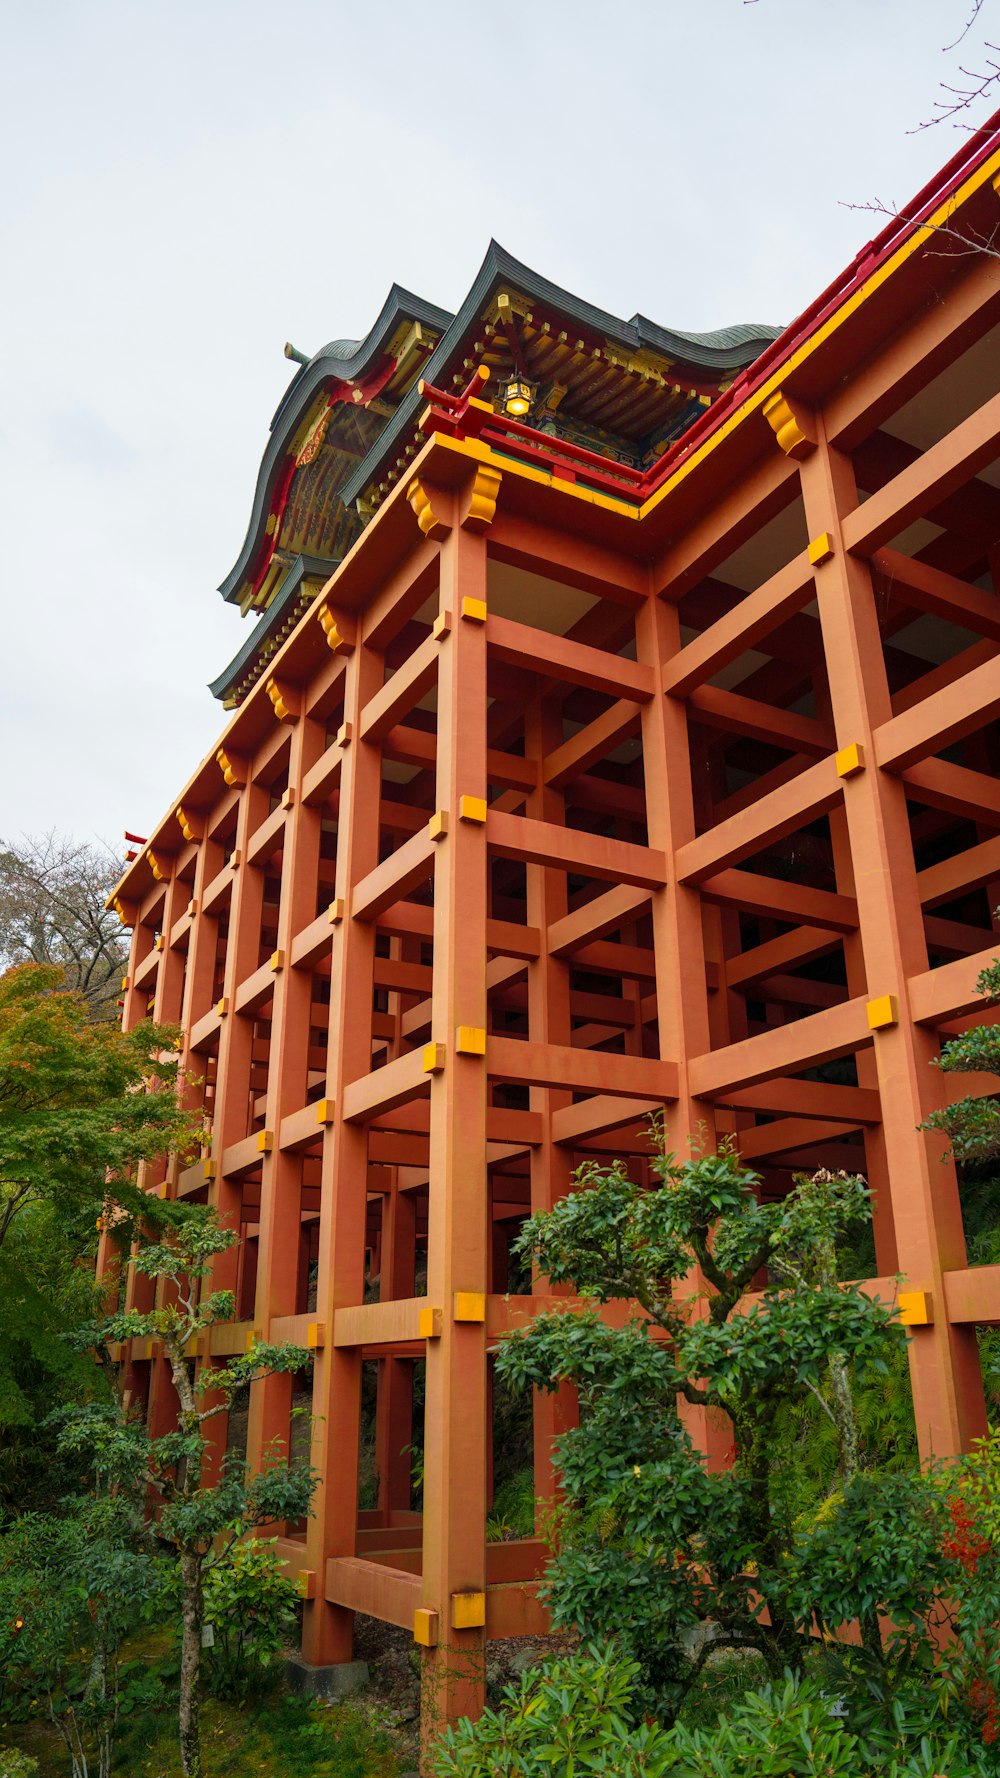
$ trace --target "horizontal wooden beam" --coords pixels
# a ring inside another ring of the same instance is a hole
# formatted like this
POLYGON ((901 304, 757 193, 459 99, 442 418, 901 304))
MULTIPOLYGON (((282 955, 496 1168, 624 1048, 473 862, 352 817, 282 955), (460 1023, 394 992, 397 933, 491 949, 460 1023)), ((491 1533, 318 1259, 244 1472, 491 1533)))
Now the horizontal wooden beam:
POLYGON ((777 789, 679 848, 675 860, 677 880, 687 883, 696 883, 761 851, 765 846, 801 829, 836 804, 841 798, 843 781, 837 774, 835 758, 829 755, 777 789))
POLYGON ((1000 938, 997 943, 971 956, 964 956, 952 962, 910 978, 908 983, 912 1016, 916 1022, 934 1024, 980 1009, 988 1002, 975 985, 981 971, 995 963, 1000 952, 1000 938))
POLYGON ((682 697, 708 680, 759 642, 791 615, 802 609, 815 594, 814 568, 803 551, 755 590, 746 594, 732 609, 679 651, 663 668, 663 689, 675 697, 682 697))
POLYGON ((422 1051, 416 1050, 394 1060, 349 1084, 344 1092, 343 1117, 346 1122, 368 1121, 429 1090, 431 1076, 425 1071, 422 1051))
POLYGON ((725 964, 725 980, 728 987, 740 988, 779 971, 800 967, 835 948, 841 940, 825 928, 802 926, 765 942, 727 960, 725 964))
POLYGON ((904 603, 968 629, 974 633, 1000 641, 1000 599, 994 591, 976 587, 927 563, 916 560, 896 550, 884 549, 873 555, 872 566, 887 580, 890 593, 899 592, 904 603))
POLYGON ((832 753, 835 743, 833 731, 828 725, 738 693, 704 684, 691 692, 686 702, 691 720, 747 738, 814 757, 832 753))
POLYGON ((422 1601, 422 1581, 419 1575, 356 1557, 333 1557, 326 1562, 325 1595, 327 1601, 405 1629, 412 1635, 414 1624, 414 1615, 422 1601))
POLYGON ((567 638, 491 614, 487 618, 486 633, 487 644, 494 658, 548 677, 582 686, 615 698, 630 698, 642 704, 652 698, 654 686, 652 670, 633 661, 567 638))
POLYGON ((486 832, 487 843, 492 855, 562 869, 583 875, 652 889, 662 887, 666 874, 666 860, 663 852, 598 835, 589 834, 557 824, 490 810, 487 815, 486 832))
POLYGON ((425 1296, 339 1308, 334 1314, 333 1345, 340 1347, 356 1347, 421 1339, 421 1316, 429 1306, 429 1299, 425 1296))
POLYGON ((626 740, 638 733, 641 721, 639 710, 633 700, 619 700, 600 716, 546 756, 543 767, 544 782, 552 787, 559 787, 603 760, 626 740))
POLYGON ((713 1098, 722 1090, 728 1091, 826 1062, 852 1052, 873 1039, 867 1016, 867 997, 861 996, 693 1059, 689 1067, 690 1089, 695 1096, 713 1098))
POLYGON ((973 1324, 981 1326, 1000 1326, 1000 1265, 982 1265, 944 1273, 943 1278, 946 1314, 950 1322, 957 1324, 973 1324))
POLYGON ((1000 394, 994 396, 892 479, 843 520, 844 545, 854 554, 870 555, 900 533, 915 519, 925 515, 1000 454, 1000 394))
POLYGON ((489 1078, 588 1092, 600 1092, 640 1099, 655 1099, 663 1104, 677 1096, 677 1068, 674 1062, 495 1036, 487 1038, 486 1061, 489 1078))
POLYGON ((722 1088, 713 1095, 715 1102, 736 1110, 747 1110, 775 1115, 790 1115, 802 1118, 845 1122, 867 1127, 881 1124, 880 1096, 876 1089, 790 1078, 774 1078, 759 1081, 750 1086, 739 1088, 722 1088))
POLYGON ((742 1159, 747 1162, 835 1140, 864 1127, 857 1123, 815 1120, 790 1116, 776 1119, 767 1125, 737 1131, 734 1138, 742 1159))
POLYGON ((326 801, 335 789, 340 776, 344 758, 344 748, 336 741, 327 747, 319 759, 304 775, 302 787, 302 802, 308 806, 318 806, 326 801))
POLYGON ((283 844, 287 810, 283 805, 279 804, 257 828, 247 841, 247 861, 250 865, 258 867, 267 861, 283 844))
POLYGON ((996 657, 971 670, 959 680, 945 687, 880 726, 874 733, 876 763, 884 769, 898 771, 929 754, 934 754, 983 726, 1000 712, 1000 656, 999 652, 996 657))
MULTIPOLYGON (((383 757, 408 765, 430 769, 435 766, 437 747, 436 734, 415 727, 397 726, 383 740, 383 757)), ((497 749, 488 748, 486 756, 487 782, 505 788, 530 790, 537 785, 540 769, 535 761, 497 749)))
POLYGON ((583 1145, 588 1137, 595 1137, 630 1124, 640 1125, 653 1113, 662 1109, 663 1101, 650 1099, 626 1099, 600 1093, 568 1106, 557 1108, 551 1115, 552 1140, 558 1144, 583 1145))
POLYGON ((241 1015, 257 1011, 273 996, 276 976, 269 963, 264 963, 250 976, 237 986, 234 997, 234 1010, 241 1015))
POLYGON ((420 830, 364 877, 355 887, 351 902, 351 917, 366 922, 375 921, 396 902, 405 900, 411 890, 433 875, 436 847, 425 823, 420 830))
POLYGON ((548 929, 548 943, 550 954, 558 957, 571 955, 581 944, 598 939, 632 921, 647 911, 652 891, 639 885, 624 885, 609 890, 554 921, 548 929))
POLYGON ((966 819, 1000 823, 1000 779, 938 758, 926 758, 903 769, 899 774, 912 800, 966 819))
POLYGON ((917 874, 917 885, 922 905, 927 908, 948 901, 965 892, 979 887, 1000 876, 1000 834, 921 871, 917 874))
POLYGON ((396 670, 382 688, 370 698, 361 714, 360 729, 362 738, 370 742, 380 740, 390 732, 436 682, 440 655, 440 644, 435 636, 429 634, 396 670))
POLYGON ((852 932, 858 928, 857 902, 851 897, 734 868, 724 870, 700 882, 698 886, 702 897, 716 905, 726 906, 767 918, 790 921, 841 933, 852 932))

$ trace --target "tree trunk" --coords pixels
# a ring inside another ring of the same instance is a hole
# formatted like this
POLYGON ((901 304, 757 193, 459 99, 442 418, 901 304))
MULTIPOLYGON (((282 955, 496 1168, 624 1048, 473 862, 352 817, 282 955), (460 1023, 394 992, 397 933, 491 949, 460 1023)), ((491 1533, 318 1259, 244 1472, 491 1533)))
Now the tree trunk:
POLYGON ((181 1553, 180 1564, 182 1595, 182 1637, 180 1683, 179 1732, 182 1769, 185 1778, 202 1778, 200 1739, 200 1711, 199 1682, 203 1612, 203 1593, 201 1559, 197 1553, 181 1553))

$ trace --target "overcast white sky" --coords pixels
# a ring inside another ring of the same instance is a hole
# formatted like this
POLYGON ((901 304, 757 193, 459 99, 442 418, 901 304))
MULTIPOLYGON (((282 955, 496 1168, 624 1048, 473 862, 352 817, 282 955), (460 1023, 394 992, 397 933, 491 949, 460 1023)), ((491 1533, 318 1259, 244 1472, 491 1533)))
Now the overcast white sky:
MULTIPOLYGON (((222 712, 205 688, 247 633, 215 589, 241 547, 269 421, 292 370, 281 354, 286 337, 310 353, 330 338, 365 334, 393 280, 452 310, 467 292, 491 235, 543 274, 608 310, 693 329, 792 318, 876 231, 878 221, 840 207, 845 200, 905 201, 962 143, 953 127, 907 134, 929 110, 972 0, 605 0, 343 4, 341 0, 0 0, 0 506, 4 533, 1 836, 54 828, 117 842, 124 826, 146 833, 222 729, 222 712)), ((985 35, 1000 33, 1000 0, 985 0, 985 35)))

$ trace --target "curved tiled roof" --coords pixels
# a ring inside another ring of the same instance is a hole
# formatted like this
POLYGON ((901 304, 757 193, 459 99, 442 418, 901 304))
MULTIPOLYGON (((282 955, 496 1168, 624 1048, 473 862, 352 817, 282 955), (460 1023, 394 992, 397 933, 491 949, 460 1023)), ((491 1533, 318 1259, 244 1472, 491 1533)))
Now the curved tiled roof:
MULTIPOLYGON (((345 552, 404 457, 411 456, 422 403, 420 379, 443 387, 467 381, 471 347, 478 360, 487 334, 504 354, 505 335, 487 322, 503 292, 514 293, 530 322, 532 310, 583 336, 576 345, 617 365, 624 386, 625 436, 595 436, 595 448, 637 462, 636 452, 663 450, 665 440, 685 428, 726 379, 747 367, 779 334, 775 326, 743 324, 701 333, 664 327, 637 313, 627 321, 578 298, 529 268, 492 240, 477 276, 455 315, 394 284, 372 327, 363 339, 333 339, 299 367, 278 404, 260 467, 248 531, 236 562, 219 589, 226 600, 265 611, 233 662, 211 687, 218 697, 238 696, 256 652, 271 641, 287 605, 270 564, 310 554, 336 558, 345 552), (676 407, 647 434, 643 405, 628 393, 651 360, 660 389, 676 375, 676 407), (336 532, 330 514, 340 514, 336 532)), ((582 428, 583 443, 591 416, 573 394, 556 423, 582 428)))
MULTIPOLYGON (((702 333, 666 328, 638 314, 626 321, 582 300, 530 269, 492 241, 471 289, 454 316, 394 284, 372 328, 362 341, 343 339, 330 342, 297 371, 277 408, 261 466, 247 537, 235 565, 218 589, 227 600, 236 599, 268 511, 268 499, 285 451, 311 400, 327 380, 357 381, 378 362, 400 320, 422 321, 442 335, 424 368, 428 381, 439 381, 462 347, 468 328, 479 320, 484 305, 497 288, 508 282, 527 297, 548 303, 567 318, 634 351, 650 350, 720 375, 743 368, 779 335, 780 329, 767 325, 739 325, 702 333)), ((350 506, 371 482, 383 455, 388 454, 419 411, 421 398, 415 382, 370 450, 342 486, 343 503, 350 506)))

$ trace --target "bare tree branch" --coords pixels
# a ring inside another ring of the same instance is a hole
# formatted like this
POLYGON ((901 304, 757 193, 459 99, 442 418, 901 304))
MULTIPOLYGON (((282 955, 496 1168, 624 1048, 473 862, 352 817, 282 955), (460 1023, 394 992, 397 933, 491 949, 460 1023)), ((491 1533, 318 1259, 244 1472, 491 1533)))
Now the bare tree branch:
POLYGON ((85 994, 96 1019, 114 1017, 120 977, 129 952, 116 914, 105 909, 105 900, 121 873, 121 859, 106 845, 82 843, 52 831, 42 836, 22 836, 19 840, 0 842, 0 969, 26 961, 57 964, 65 970, 67 983, 85 994))

